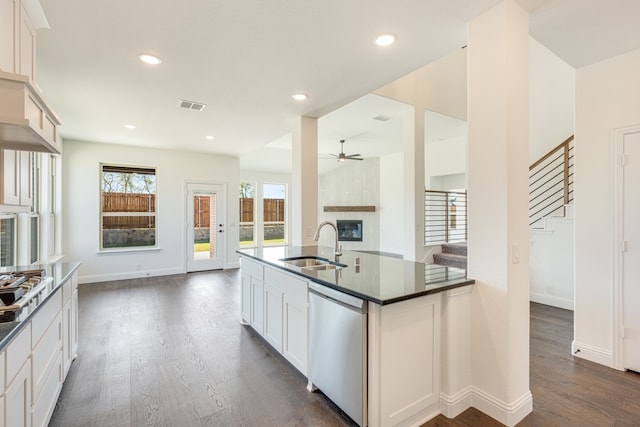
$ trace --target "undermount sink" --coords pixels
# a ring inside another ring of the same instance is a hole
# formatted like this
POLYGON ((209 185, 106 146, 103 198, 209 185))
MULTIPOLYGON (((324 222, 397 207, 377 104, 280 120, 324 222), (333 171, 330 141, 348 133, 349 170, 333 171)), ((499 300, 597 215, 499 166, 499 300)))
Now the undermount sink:
POLYGON ((328 270, 339 269, 345 267, 347 265, 335 262, 332 262, 327 259, 316 257, 293 257, 289 258, 283 258, 279 260, 284 262, 290 267, 299 268, 305 270, 328 270))

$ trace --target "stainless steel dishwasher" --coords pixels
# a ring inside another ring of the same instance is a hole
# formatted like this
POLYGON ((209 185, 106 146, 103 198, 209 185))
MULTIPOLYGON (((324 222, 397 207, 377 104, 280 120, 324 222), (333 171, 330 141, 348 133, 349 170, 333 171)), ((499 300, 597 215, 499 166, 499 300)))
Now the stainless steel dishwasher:
POLYGON ((309 286, 309 379, 311 388, 316 387, 321 391, 360 426, 367 426, 367 305, 366 301, 321 285, 311 282, 309 286))

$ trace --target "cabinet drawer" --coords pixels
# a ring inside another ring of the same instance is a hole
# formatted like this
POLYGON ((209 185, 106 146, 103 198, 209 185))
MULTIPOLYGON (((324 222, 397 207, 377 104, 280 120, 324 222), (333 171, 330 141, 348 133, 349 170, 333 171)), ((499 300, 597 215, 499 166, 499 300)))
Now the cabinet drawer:
POLYGON ((308 290, 306 281, 272 268, 265 268, 265 282, 280 287, 289 299, 299 305, 306 304, 307 300, 308 290))
POLYGON ((11 342, 7 347, 6 352, 6 373, 5 384, 9 385, 27 360, 31 351, 31 323, 29 323, 11 342))
POLYGON ((44 382, 44 386, 40 398, 34 402, 32 409, 32 427, 46 427, 54 409, 63 382, 61 353, 58 353, 53 367, 48 374, 44 382))
POLYGON ((38 343, 43 335, 62 309, 62 292, 58 290, 51 296, 44 306, 41 307, 32 319, 32 338, 31 345, 33 349, 38 343))
POLYGON ((263 274, 264 268, 262 264, 252 260, 246 257, 241 257, 241 269, 246 273, 255 278, 262 281, 264 278, 263 274))
POLYGON ((59 312, 57 316, 44 335, 37 346, 33 351, 32 356, 32 371, 33 385, 32 390, 34 403, 38 399, 51 369, 52 364, 61 356, 62 340, 62 316, 59 312))

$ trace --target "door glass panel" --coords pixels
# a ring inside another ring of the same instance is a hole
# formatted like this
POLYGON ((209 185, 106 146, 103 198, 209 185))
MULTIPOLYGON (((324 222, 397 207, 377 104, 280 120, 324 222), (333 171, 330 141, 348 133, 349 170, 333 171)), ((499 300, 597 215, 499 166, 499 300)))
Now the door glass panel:
POLYGON ((195 193, 193 197, 194 209, 193 233, 194 239, 194 260, 205 259, 212 259, 216 258, 216 247, 217 229, 216 225, 217 221, 216 216, 216 194, 195 193))

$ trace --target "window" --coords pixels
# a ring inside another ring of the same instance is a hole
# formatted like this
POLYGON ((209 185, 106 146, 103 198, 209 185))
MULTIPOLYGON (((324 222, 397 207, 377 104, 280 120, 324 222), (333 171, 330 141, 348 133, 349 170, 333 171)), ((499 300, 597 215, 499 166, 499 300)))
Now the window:
POLYGON ((157 247, 156 222, 156 168, 101 164, 101 249, 140 248, 157 247))
POLYGON ((265 245, 276 244, 286 244, 286 184, 277 184, 265 183, 263 187, 263 242, 265 245))
POLYGON ((49 219, 48 224, 48 236, 47 243, 48 245, 47 252, 49 256, 54 256, 56 249, 56 214, 55 214, 57 207, 57 156, 49 155, 49 178, 48 182, 49 186, 48 199, 48 215, 49 219))
POLYGON ((240 182, 239 201, 239 210, 240 226, 239 230, 240 246, 255 246, 255 212, 254 208, 255 204, 255 190, 256 186, 254 182, 240 182))
POLYGON ((17 242, 16 235, 16 229, 17 225, 16 216, 11 214, 2 214, 0 217, 0 266, 4 267, 7 266, 16 266, 16 246, 17 242))
POLYGON ((37 263, 39 260, 39 214, 31 214, 29 218, 30 223, 29 226, 30 230, 29 245, 29 263, 32 264, 37 263))

